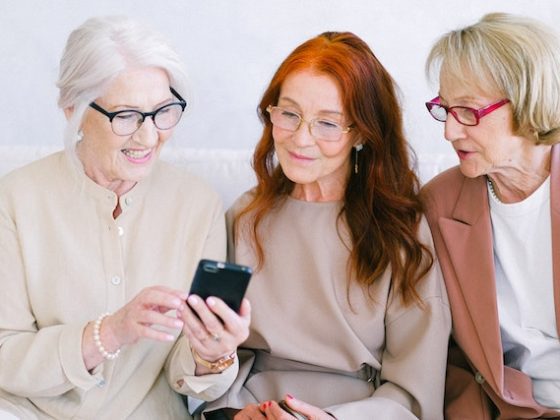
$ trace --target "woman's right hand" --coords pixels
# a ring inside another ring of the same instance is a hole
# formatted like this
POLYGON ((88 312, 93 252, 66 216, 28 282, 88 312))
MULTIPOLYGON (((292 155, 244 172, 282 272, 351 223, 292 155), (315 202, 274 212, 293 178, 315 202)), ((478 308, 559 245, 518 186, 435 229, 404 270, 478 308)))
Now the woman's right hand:
MULTIPOLYGON (((109 353, 113 353, 123 346, 133 344, 143 338, 166 342, 173 341, 176 337, 168 331, 162 331, 161 326, 179 332, 183 326, 182 320, 178 319, 175 314, 165 314, 171 310, 184 311, 187 293, 162 286, 151 286, 143 289, 129 302, 113 314, 104 318, 101 325, 100 334, 100 340, 103 346, 109 353)), ((103 361, 103 357, 100 353, 93 339, 93 323, 89 323, 84 332, 82 343, 84 361, 88 370, 92 369, 103 361)))

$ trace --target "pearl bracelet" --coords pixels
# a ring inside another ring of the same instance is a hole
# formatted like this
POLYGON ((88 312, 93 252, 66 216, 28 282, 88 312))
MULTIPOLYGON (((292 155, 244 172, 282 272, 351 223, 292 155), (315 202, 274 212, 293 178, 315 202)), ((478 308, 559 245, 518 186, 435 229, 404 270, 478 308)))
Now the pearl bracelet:
POLYGON ((96 346, 99 352, 103 357, 104 359, 109 360, 114 360, 119 356, 120 352, 120 348, 113 353, 109 353, 104 347, 101 341, 100 334, 100 330, 102 322, 106 317, 110 315, 110 313, 102 313, 97 319, 94 324, 93 329, 93 339, 96 346))

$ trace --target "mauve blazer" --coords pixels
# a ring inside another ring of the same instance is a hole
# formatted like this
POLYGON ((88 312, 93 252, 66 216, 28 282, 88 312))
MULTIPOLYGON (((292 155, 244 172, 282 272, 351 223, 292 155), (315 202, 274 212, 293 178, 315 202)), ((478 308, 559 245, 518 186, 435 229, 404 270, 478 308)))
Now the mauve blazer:
MULTIPOLYGON (((485 177, 469 178, 462 175, 458 167, 454 167, 437 176, 424 187, 422 193, 427 209, 427 217, 447 288, 452 314, 453 327, 448 359, 445 402, 445 414, 447 419, 489 419, 497 415, 499 419, 560 418, 560 412, 552 411, 541 406, 533 399, 531 380, 526 374, 504 365, 497 307, 491 219, 485 177)), ((557 329, 560 335, 560 146, 554 146, 552 151, 551 168, 551 217, 555 314, 557 329)))

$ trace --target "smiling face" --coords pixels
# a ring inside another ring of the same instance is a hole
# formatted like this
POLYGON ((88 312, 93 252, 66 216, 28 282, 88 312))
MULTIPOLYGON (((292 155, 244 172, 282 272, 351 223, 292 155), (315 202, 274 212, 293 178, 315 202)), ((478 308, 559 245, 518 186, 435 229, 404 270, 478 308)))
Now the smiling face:
MULTIPOLYGON (((352 132, 342 134, 340 140, 332 142, 314 138, 310 133, 308 124, 303 121, 297 131, 290 131, 274 125, 272 132, 275 148, 279 162, 285 175, 296 184, 292 196, 309 201, 332 201, 342 199, 350 170, 350 161, 349 156, 353 145, 352 132)), ((308 71, 298 71, 289 75, 283 82, 277 106, 298 114, 308 121, 319 118, 337 123, 346 128, 350 122, 346 119, 338 86, 331 77, 308 71)))
MULTIPOLYGON (((466 126, 458 123, 454 117, 449 115, 445 124, 444 138, 450 141, 460 160, 460 170, 467 177, 475 177, 501 171, 514 166, 524 155, 526 150, 533 147, 534 143, 525 138, 517 136, 513 133, 513 117, 510 103, 506 104, 480 119, 479 125, 473 126, 466 126)), ((440 96, 442 104, 449 106, 465 106, 478 109, 504 98, 498 93, 486 92, 472 83, 466 83, 442 71, 440 81, 440 96)))
MULTIPOLYGON (((121 195, 128 191, 139 181, 149 175, 162 147, 172 134, 173 130, 158 130, 150 117, 146 118, 141 127, 130 136, 119 136, 113 133, 109 118, 90 107, 86 112, 82 125, 83 139, 78 143, 77 150, 86 174, 98 184, 121 195)), ((141 68, 128 70, 120 74, 109 86, 105 95, 96 99, 95 103, 109 112, 125 110, 135 110, 147 113, 176 100, 170 91, 170 81, 165 71, 157 68, 141 68)))

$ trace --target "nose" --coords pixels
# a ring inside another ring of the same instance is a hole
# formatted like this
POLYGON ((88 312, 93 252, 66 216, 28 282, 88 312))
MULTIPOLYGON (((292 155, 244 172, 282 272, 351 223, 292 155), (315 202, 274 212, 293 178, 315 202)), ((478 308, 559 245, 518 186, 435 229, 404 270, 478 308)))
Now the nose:
POLYGON ((451 113, 449 113, 445 122, 444 123, 444 135, 445 139, 451 142, 459 139, 463 137, 464 135, 465 126, 457 121, 451 113))
POLYGON ((153 116, 149 116, 144 119, 142 124, 138 130, 132 136, 134 141, 139 144, 147 148, 153 147, 157 144, 159 137, 159 131, 155 125, 153 120, 153 116))
POLYGON ((293 132, 293 136, 294 141, 298 146, 302 147, 309 146, 315 144, 315 140, 311 133, 311 124, 308 122, 302 119, 300 124, 296 131, 293 132))

